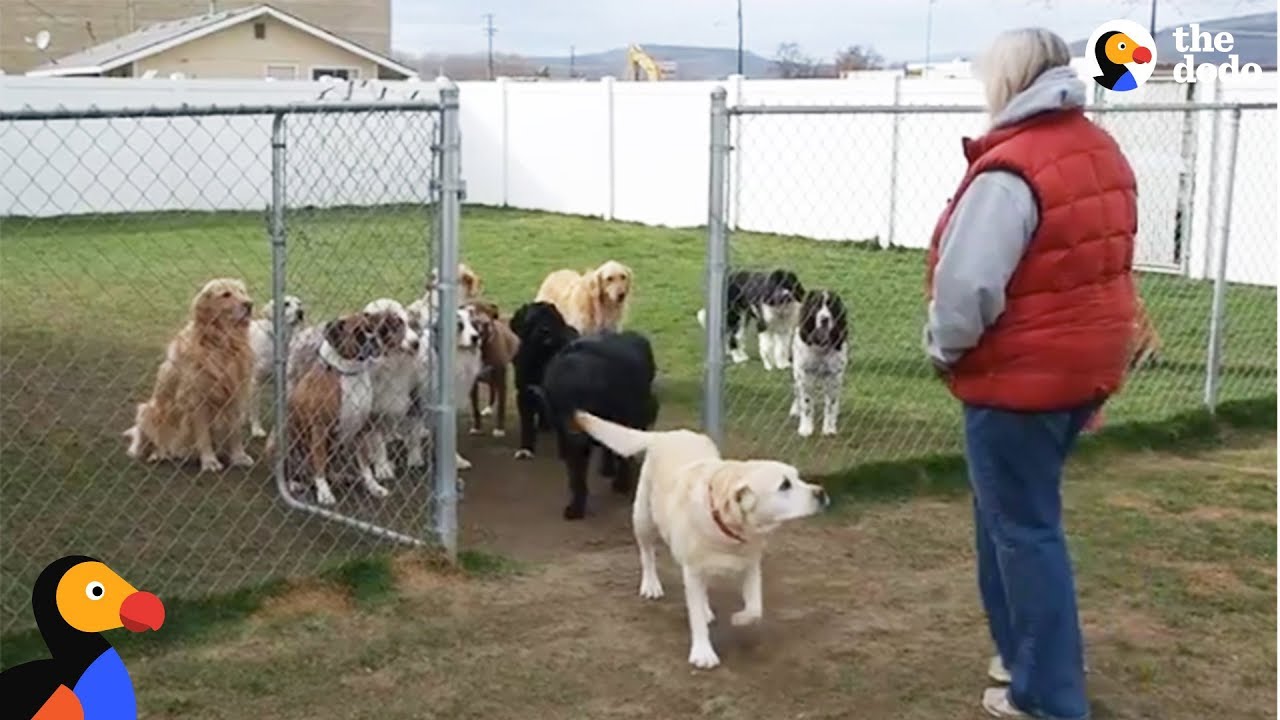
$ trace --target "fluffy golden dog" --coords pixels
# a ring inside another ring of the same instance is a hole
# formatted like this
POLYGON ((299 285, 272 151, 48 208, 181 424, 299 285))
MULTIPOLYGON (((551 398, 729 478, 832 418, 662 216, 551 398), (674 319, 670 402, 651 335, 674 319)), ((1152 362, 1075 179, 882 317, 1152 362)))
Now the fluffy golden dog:
POLYGON ((192 300, 189 321, 168 344, 150 399, 136 407, 135 425, 123 434, 130 440, 128 455, 153 461, 168 459, 183 461, 197 455, 203 471, 220 471, 223 467, 217 454, 224 453, 233 466, 250 466, 255 461, 245 452, 243 432, 246 426, 254 363, 249 333, 253 304, 242 280, 221 278, 208 281, 192 300))
POLYGON ((627 302, 632 286, 632 271, 626 266, 616 261, 610 260, 597 267, 582 274, 566 269, 553 272, 545 278, 538 291, 535 301, 550 302, 559 310, 568 324, 584 334, 588 334, 608 330, 616 331, 621 330, 627 308, 627 302))

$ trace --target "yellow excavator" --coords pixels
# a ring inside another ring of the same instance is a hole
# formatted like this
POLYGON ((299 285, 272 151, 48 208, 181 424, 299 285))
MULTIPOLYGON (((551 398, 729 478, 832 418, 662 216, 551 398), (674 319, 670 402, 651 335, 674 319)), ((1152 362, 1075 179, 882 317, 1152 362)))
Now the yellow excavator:
POLYGON ((671 63, 661 63, 653 58, 638 45, 632 43, 628 48, 626 57, 627 65, 626 77, 631 80, 638 81, 642 80, 653 81, 659 81, 667 79, 673 74, 673 68, 671 63))

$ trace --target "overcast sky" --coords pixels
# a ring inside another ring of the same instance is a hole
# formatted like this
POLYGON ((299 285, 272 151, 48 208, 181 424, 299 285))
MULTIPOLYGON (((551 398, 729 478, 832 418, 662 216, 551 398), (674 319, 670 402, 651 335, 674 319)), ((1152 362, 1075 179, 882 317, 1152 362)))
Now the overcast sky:
MULTIPOLYGON (((483 13, 494 13, 495 51, 529 55, 567 55, 571 44, 582 54, 637 43, 734 47, 736 43, 735 0, 393 0, 393 47, 408 52, 467 52, 484 50, 483 13)), ((928 0, 743 0, 745 46, 769 58, 781 42, 796 42, 810 55, 825 57, 850 44, 870 44, 890 60, 921 59, 925 53, 928 0)), ((1050 27, 1069 41, 1087 37, 1093 28, 1109 19, 1126 18, 1148 25, 1151 0, 934 0, 931 51, 936 60, 979 48, 996 33, 1007 28, 1034 25, 1050 27)), ((1259 0, 1159 0, 1159 27, 1196 20, 1274 10, 1275 2, 1259 0)))

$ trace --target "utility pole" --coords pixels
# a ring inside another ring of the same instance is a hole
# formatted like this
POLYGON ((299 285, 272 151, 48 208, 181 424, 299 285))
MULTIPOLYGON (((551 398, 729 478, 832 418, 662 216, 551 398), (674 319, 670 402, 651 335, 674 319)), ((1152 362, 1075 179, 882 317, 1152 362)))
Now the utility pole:
POLYGON ((742 0, 737 0, 737 74, 741 77, 744 73, 743 20, 742 0))
POLYGON ((494 17, 493 13, 489 13, 484 15, 486 22, 484 30, 487 37, 487 56, 488 78, 491 81, 495 79, 493 51, 493 38, 497 31, 493 23, 494 17))
POLYGON ((927 0, 928 8, 927 17, 925 50, 924 67, 921 74, 922 78, 927 77, 929 69, 930 60, 931 42, 932 12, 936 0, 927 0))
POLYGON ((1149 31, 1154 40, 1156 34, 1157 0, 1152 0, 1151 5, 1150 27, 1149 31))
POLYGON ((575 46, 571 45, 570 47, 569 60, 569 78, 572 79, 576 78, 575 63, 576 57, 575 46))

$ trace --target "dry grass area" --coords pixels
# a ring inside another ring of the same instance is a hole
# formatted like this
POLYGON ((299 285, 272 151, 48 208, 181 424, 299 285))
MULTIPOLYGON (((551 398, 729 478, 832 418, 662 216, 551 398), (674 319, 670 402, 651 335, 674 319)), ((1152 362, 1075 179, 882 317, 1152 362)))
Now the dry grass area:
MULTIPOLYGON (((636 596, 638 572, 622 499, 598 497, 596 513, 581 524, 561 523, 554 510, 564 488, 551 472, 533 488, 515 489, 525 478, 495 473, 489 492, 547 496, 524 507, 527 523, 507 531, 492 524, 480 541, 513 561, 473 555, 473 573, 444 573, 418 556, 395 557, 382 591, 318 581, 290 587, 259 604, 247 617, 191 640, 152 649, 131 644, 128 659, 146 718, 732 718, 852 718, 898 720, 981 717, 977 707, 989 650, 972 574, 970 508, 965 498, 919 498, 904 502, 864 504, 852 497, 823 519, 782 531, 766 565, 766 620, 761 627, 742 631, 718 622, 712 633, 725 665, 711 672, 694 672, 685 664, 687 633, 677 572, 664 557, 666 599, 648 604, 636 596)), ((1069 526, 1077 561, 1095 718, 1276 718, 1275 435, 1232 436, 1225 447, 1193 456, 1109 451, 1073 464, 1068 483, 1069 526)), ((712 597, 721 618, 737 604, 730 588, 712 597)))

